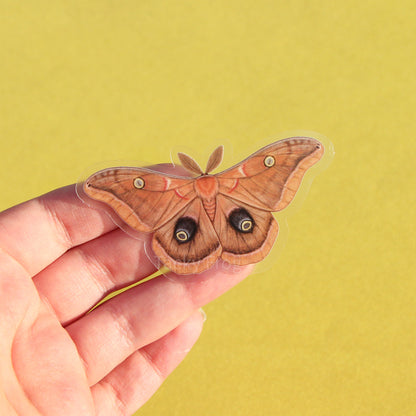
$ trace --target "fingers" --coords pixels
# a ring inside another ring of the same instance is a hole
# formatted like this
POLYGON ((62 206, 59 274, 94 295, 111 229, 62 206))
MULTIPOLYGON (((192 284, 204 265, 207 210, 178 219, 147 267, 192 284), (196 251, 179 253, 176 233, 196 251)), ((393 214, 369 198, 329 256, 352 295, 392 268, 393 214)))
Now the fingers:
POLYGON ((125 360, 98 383, 92 387, 92 394, 97 411, 97 415, 105 414, 118 415, 127 415, 131 414, 145 403, 158 388, 165 379, 185 357, 198 338, 202 328, 203 320, 201 312, 197 311, 177 327, 163 337, 141 349, 134 352, 125 360))
POLYGON ((245 278, 251 270, 250 266, 240 267, 237 272, 226 268, 219 263, 216 267, 199 275, 181 276, 171 274, 166 277, 162 275, 133 288, 108 301, 90 313, 66 327, 75 344, 86 367, 87 376, 90 384, 95 384, 136 350, 148 344, 153 342, 173 329, 196 309, 217 297, 245 278))

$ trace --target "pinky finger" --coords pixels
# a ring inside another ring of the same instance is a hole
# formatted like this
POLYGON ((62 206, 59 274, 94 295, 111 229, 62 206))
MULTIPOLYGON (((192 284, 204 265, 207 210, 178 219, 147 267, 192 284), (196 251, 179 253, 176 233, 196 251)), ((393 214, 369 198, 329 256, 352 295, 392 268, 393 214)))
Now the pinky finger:
POLYGON ((172 331, 156 341, 136 351, 99 382, 91 388, 96 410, 96 414, 100 416, 108 415, 121 416, 131 415, 145 403, 156 391, 166 378, 186 356, 198 338, 202 329, 204 318, 200 311, 196 311, 186 320, 172 331))

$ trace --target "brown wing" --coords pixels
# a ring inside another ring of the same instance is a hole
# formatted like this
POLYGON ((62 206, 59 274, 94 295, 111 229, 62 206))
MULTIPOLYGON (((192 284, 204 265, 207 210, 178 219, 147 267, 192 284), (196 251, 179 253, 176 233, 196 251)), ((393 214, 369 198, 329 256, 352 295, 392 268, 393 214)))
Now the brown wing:
POLYGON ((299 187, 305 171, 318 161, 323 154, 324 149, 321 143, 315 139, 303 137, 295 137, 279 141, 267 146, 250 156, 239 164, 223 172, 216 175, 219 183, 219 193, 251 206, 268 211, 278 211, 284 208, 291 202, 299 187))
POLYGON ((217 195, 217 206, 214 221, 214 228, 220 239, 223 251, 221 257, 227 262, 232 264, 243 265, 255 263, 260 261, 266 257, 273 245, 278 233, 278 224, 270 212, 258 209, 251 206, 222 195, 217 195), (243 228, 244 220, 251 222, 251 227, 246 229, 243 228))
POLYGON ((121 219, 135 230, 145 232, 150 232, 166 223, 187 205, 191 203, 196 197, 194 190, 193 180, 161 173, 145 168, 138 168, 120 167, 102 170, 89 177, 83 185, 84 192, 90 197, 96 200, 101 201, 112 207, 121 219))
POLYGON ((221 246, 212 224, 205 211, 200 198, 196 198, 166 223, 157 229, 153 237, 152 244, 153 250, 163 263, 173 271, 180 274, 200 273, 212 266, 221 254, 221 246), (184 233, 183 238, 179 239, 177 233, 184 233))

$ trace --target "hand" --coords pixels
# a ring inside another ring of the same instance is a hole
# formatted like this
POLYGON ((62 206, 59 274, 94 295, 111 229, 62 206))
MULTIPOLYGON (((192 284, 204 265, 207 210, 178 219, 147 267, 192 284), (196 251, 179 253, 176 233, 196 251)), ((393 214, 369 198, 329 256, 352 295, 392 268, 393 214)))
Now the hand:
POLYGON ((1 380, 0 415, 130 415, 140 407, 157 389, 170 372, 182 361, 199 336, 204 320, 198 308, 220 295, 247 276, 251 267, 230 271, 219 262, 214 268, 196 276, 161 275, 136 286, 109 300, 87 314, 93 306, 111 292, 138 281, 155 272, 155 267, 144 253, 144 241, 132 238, 116 227, 104 212, 89 207, 78 199, 73 186, 68 186, 0 213, 0 374, 1 380))

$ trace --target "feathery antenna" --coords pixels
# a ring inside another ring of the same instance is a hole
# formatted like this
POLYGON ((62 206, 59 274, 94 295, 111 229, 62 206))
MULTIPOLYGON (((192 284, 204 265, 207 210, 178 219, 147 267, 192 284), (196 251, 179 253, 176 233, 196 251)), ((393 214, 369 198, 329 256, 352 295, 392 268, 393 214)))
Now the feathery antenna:
POLYGON ((178 153, 178 157, 183 167, 191 173, 199 175, 200 175, 204 174, 202 170, 198 164, 193 158, 188 155, 184 153, 178 153))
POLYGON ((223 158, 224 149, 225 148, 221 145, 214 150, 210 156, 208 161, 207 164, 205 172, 207 174, 209 173, 218 167, 221 163, 223 158))
MULTIPOLYGON (((202 169, 194 159, 188 155, 184 153, 179 152, 178 157, 183 167, 191 173, 198 175, 203 175, 204 173, 202 169)), ((219 166, 223 159, 224 147, 221 145, 214 150, 210 156, 206 167, 205 174, 208 174, 219 166)))

